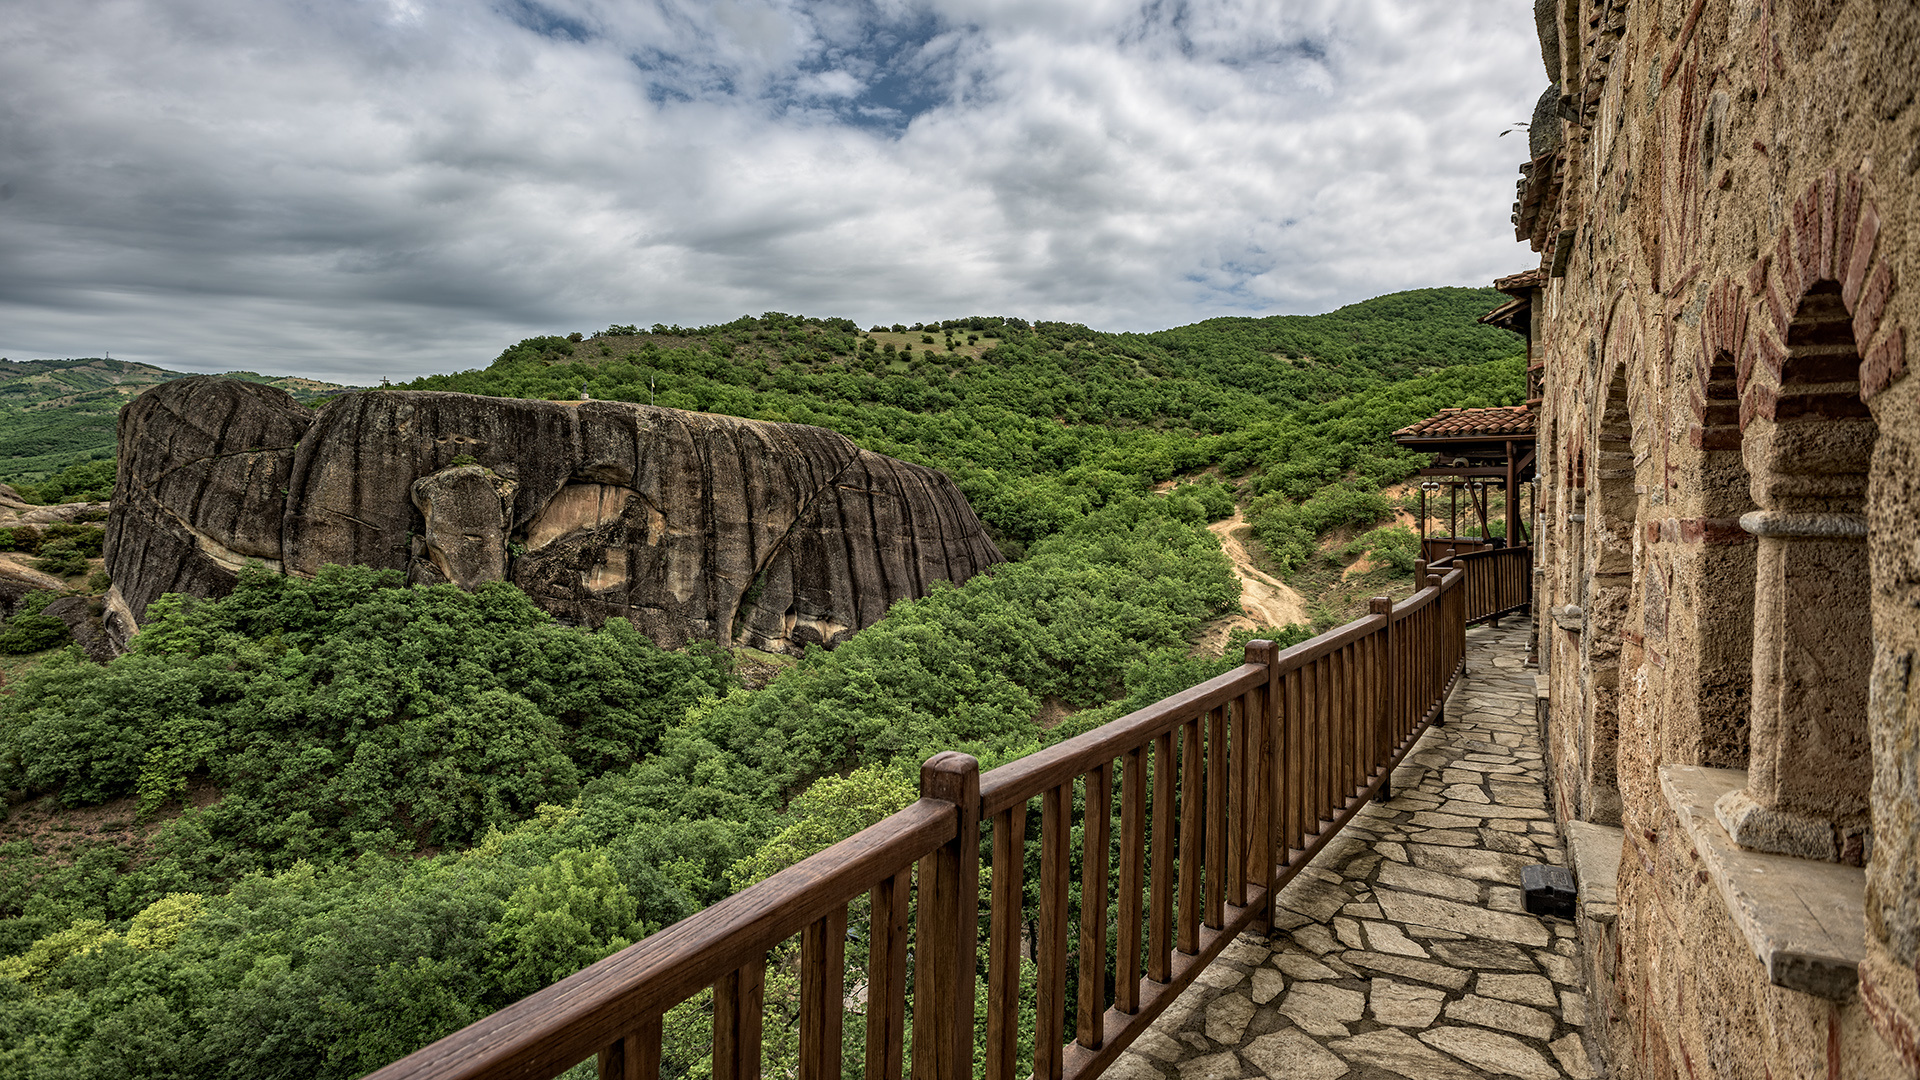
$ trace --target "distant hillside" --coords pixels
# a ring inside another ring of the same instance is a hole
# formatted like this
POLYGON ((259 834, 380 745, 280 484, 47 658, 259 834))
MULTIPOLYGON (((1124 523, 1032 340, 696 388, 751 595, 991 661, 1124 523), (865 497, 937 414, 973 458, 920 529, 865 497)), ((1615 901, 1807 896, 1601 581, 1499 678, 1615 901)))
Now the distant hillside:
MULTIPOLYGON (((100 358, 0 360, 0 481, 39 481, 73 462, 112 457, 115 443, 115 420, 120 407, 146 389, 190 374, 139 363, 100 358)), ((304 402, 352 388, 298 377, 270 377, 251 372, 231 372, 228 377, 277 386, 304 402)))

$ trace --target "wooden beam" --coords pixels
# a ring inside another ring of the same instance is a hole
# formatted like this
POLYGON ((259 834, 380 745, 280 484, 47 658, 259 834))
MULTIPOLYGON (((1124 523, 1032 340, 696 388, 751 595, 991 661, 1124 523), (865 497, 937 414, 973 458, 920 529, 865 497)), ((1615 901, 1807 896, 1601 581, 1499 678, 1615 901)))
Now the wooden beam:
POLYGON ((1487 478, 1504 479, 1507 474, 1507 466, 1486 466, 1484 467, 1436 467, 1419 470, 1418 476, 1428 476, 1472 478, 1487 478))

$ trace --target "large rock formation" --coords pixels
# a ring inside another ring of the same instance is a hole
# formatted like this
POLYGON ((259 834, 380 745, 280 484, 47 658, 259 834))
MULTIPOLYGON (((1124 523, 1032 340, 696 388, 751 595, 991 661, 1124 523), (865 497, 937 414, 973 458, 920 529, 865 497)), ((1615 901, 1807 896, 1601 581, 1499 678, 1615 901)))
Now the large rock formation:
POLYGON ((376 391, 337 397, 313 412, 277 388, 198 376, 158 386, 124 408, 120 420, 120 471, 105 550, 117 598, 135 622, 162 592, 223 595, 249 560, 304 577, 328 562, 404 569, 415 582, 511 581, 560 618, 594 625, 621 616, 664 645, 702 638, 797 653, 808 643, 834 644, 879 619, 895 600, 925 595, 937 581, 961 582, 1002 559, 963 497, 939 472, 865 451, 827 430, 614 402, 546 402, 427 392, 376 391))

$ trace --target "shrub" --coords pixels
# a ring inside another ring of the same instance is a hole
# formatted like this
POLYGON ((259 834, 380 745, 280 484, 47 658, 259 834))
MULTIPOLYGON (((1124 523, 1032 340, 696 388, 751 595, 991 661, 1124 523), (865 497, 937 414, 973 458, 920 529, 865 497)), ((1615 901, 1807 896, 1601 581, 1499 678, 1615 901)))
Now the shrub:
POLYGON ((56 618, 43 614, 44 608, 57 596, 53 592, 41 590, 29 593, 24 599, 18 611, 0 627, 0 654, 19 655, 41 651, 61 644, 71 639, 65 623, 56 618))
POLYGON ((1363 554, 1373 562, 1388 565, 1398 572, 1412 573, 1416 559, 1420 559, 1420 543, 1418 535, 1410 528, 1403 526, 1385 526, 1368 531, 1346 545, 1342 553, 1349 558, 1363 554))
POLYGON ((34 568, 46 573, 61 577, 69 577, 87 573, 89 568, 88 557, 74 540, 61 540, 43 545, 40 555, 31 562, 34 568))
POLYGON ((67 542, 87 558, 102 557, 105 532, 99 525, 56 523, 48 526, 43 535, 43 541, 49 543, 67 542))
POLYGON ((30 525, 23 525, 0 530, 0 550, 17 551, 27 554, 37 554, 41 548, 42 534, 37 527, 30 525))

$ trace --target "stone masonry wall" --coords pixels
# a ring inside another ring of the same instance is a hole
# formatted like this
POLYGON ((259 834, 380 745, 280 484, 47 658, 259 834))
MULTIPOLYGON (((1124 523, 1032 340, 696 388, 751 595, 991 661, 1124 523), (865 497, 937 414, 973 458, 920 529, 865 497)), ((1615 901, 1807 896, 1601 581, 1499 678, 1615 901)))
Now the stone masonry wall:
POLYGON ((1550 222, 1517 215, 1550 275, 1532 294, 1533 351, 1547 362, 1541 417, 1542 661, 1550 676, 1548 751, 1558 814, 1624 827, 1611 999, 1593 1004, 1608 1020, 1607 1060, 1621 1078, 1920 1076, 1920 527, 1920 379, 1911 378, 1920 308, 1920 6, 1911 0, 1558 0, 1537 6, 1559 104, 1553 200, 1539 201, 1545 165, 1535 157, 1522 204, 1552 206, 1550 222), (1829 861, 1862 867, 1866 935, 1856 991, 1829 997, 1773 985, 1662 787, 1661 768, 1694 765, 1746 770, 1754 815, 1731 823, 1830 850, 1829 861))

